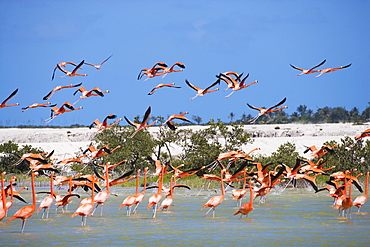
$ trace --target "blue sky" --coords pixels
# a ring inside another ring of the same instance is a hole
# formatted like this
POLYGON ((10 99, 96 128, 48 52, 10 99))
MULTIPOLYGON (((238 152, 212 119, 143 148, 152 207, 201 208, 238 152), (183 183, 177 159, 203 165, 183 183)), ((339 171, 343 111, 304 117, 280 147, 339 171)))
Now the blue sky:
MULTIPOLYGON (((0 1, 1 16, 0 63, 1 81, 0 102, 18 87, 18 94, 7 103, 19 103, 19 106, 0 109, 0 125, 11 126, 28 124, 45 125, 43 121, 50 116, 50 108, 36 108, 22 112, 21 108, 34 103, 46 103, 42 98, 57 85, 81 84, 88 90, 94 87, 111 91, 103 97, 93 97, 80 100, 75 106, 83 106, 82 110, 60 115, 47 125, 89 124, 96 119, 102 120, 107 114, 115 114, 119 117, 125 116, 130 119, 142 115, 150 105, 154 116, 166 116, 188 111, 187 117, 200 116, 205 123, 211 118, 229 122, 231 111, 238 119, 244 114, 256 115, 257 111, 250 109, 247 104, 262 107, 269 107, 287 97, 285 112, 290 114, 296 111, 299 105, 305 105, 314 111, 325 106, 334 107, 340 106, 350 110, 356 106, 361 112, 367 107, 369 101, 370 29, 370 1, 166 1, 7 1, 0 1), (215 75, 227 71, 250 74, 247 83, 258 80, 256 84, 236 92, 228 98, 224 98, 230 91, 223 92, 226 83, 221 83, 219 91, 191 100, 196 92, 185 84, 185 79, 197 86, 204 88, 216 81, 215 75), (77 63, 81 61, 97 64, 113 54, 99 71, 85 64, 79 72, 88 74, 87 77, 58 77, 63 74, 58 70, 53 82, 50 77, 56 64, 65 61, 77 63), (181 72, 168 74, 164 79, 157 77, 145 81, 136 79, 141 69, 151 67, 157 62, 164 62, 169 65, 180 61, 187 67, 181 72), (337 67, 353 63, 349 68, 315 77, 315 74, 296 76, 299 71, 291 68, 289 64, 304 68, 311 68, 325 59, 326 63, 320 68, 337 67), (181 89, 163 88, 151 95, 146 95, 156 84, 173 82, 181 89)), ((63 89, 51 97, 49 101, 59 106, 67 101, 73 103, 80 97, 73 94, 76 89, 63 89)))

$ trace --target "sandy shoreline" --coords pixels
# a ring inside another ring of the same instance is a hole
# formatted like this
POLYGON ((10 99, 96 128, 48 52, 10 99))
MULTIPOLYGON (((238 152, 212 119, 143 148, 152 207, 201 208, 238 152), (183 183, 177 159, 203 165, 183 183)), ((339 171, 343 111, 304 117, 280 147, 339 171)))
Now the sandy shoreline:
MULTIPOLYGON (((244 127, 254 140, 253 144, 248 144, 243 146, 243 151, 247 152, 257 147, 261 148, 253 154, 269 155, 276 150, 281 145, 287 142, 294 143, 300 155, 303 155, 304 147, 313 145, 320 146, 325 142, 333 140, 339 143, 341 138, 348 136, 352 138, 366 129, 370 128, 370 123, 366 123, 362 125, 354 125, 350 123, 340 123, 338 124, 284 124, 254 125, 245 125, 244 127)), ((55 150, 53 157, 59 159, 67 158, 75 156, 75 153, 89 146, 95 133, 97 133, 97 129, 81 128, 35 128, 31 129, 25 128, 4 128, 0 130, 0 144, 10 140, 20 145, 31 145, 34 147, 39 147, 48 152, 55 150)), ((184 126, 179 128, 189 128, 196 130, 208 127, 195 125, 193 126, 184 126)), ((152 127, 148 130, 154 134, 158 133, 158 127, 152 127)), ((171 147, 174 155, 182 151, 177 147, 171 147)))

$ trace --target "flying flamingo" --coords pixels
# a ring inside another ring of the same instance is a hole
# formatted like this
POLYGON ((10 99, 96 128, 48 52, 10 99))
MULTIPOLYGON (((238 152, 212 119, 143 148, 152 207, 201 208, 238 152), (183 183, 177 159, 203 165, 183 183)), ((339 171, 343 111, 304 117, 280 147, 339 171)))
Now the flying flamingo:
POLYGON ((112 127, 113 126, 118 123, 118 122, 122 120, 122 118, 117 119, 115 122, 109 125, 108 123, 108 119, 112 119, 116 118, 116 115, 111 114, 107 115, 103 121, 104 122, 101 122, 97 119, 93 121, 91 125, 89 127, 90 130, 94 125, 97 126, 98 130, 101 130, 112 127))
POLYGON ((365 186, 365 190, 364 195, 361 195, 355 198, 355 200, 353 202, 353 206, 359 207, 358 208, 358 212, 360 212, 360 208, 366 203, 368 196, 369 177, 369 172, 367 172, 366 175, 365 186))
POLYGON ((106 93, 109 93, 109 90, 101 91, 102 90, 98 87, 96 87, 90 90, 87 90, 82 86, 76 90, 73 95, 76 95, 77 92, 81 92, 83 94, 80 97, 73 105, 77 103, 80 100, 84 98, 87 98, 93 96, 99 96, 104 97, 105 92, 106 93))
POLYGON ((53 202, 55 197, 53 189, 53 178, 54 172, 51 172, 50 177, 50 195, 44 198, 41 202, 39 207, 37 211, 38 214, 40 210, 43 209, 42 220, 44 217, 46 211, 46 218, 48 218, 49 211, 51 206, 53 202))
POLYGON ((283 109, 287 108, 287 106, 285 106, 275 109, 274 108, 278 107, 283 104, 285 103, 286 99, 285 97, 282 101, 275 105, 269 108, 265 109, 266 108, 262 108, 251 106, 251 105, 247 103, 248 106, 253 109, 261 111, 260 112, 260 113, 250 120, 247 122, 253 123, 261 116, 267 114, 283 109))
POLYGON ((56 105, 57 104, 49 105, 52 103, 48 102, 43 104, 37 103, 35 103, 23 108, 22 107, 22 112, 23 112, 29 109, 39 107, 55 107, 56 105))
POLYGON ((254 207, 253 206, 253 189, 252 182, 250 181, 248 182, 250 194, 250 202, 248 203, 244 203, 244 204, 240 206, 239 210, 235 213, 234 214, 234 215, 241 214, 240 219, 244 214, 247 217, 249 213, 253 211, 254 207))
POLYGON ((86 63, 85 61, 85 64, 92 66, 99 70, 100 68, 101 70, 101 66, 112 57, 113 54, 110 56, 102 62, 100 64, 96 65, 90 63, 86 63))
POLYGON ((140 169, 137 170, 136 181, 136 193, 125 198, 119 208, 119 211, 122 207, 127 206, 127 213, 126 211, 127 216, 130 216, 131 214, 131 207, 135 204, 136 198, 138 195, 139 194, 138 189, 139 183, 140 169))
POLYGON ((183 115, 188 114, 188 112, 183 112, 185 113, 178 114, 174 114, 169 117, 168 118, 162 125, 162 126, 166 124, 167 124, 167 125, 170 129, 174 130, 177 128, 173 125, 172 120, 175 119, 179 119, 190 123, 192 122, 183 115))
POLYGON ((9 105, 6 104, 8 100, 9 101, 12 97, 16 96, 15 95, 18 91, 18 89, 17 89, 11 93, 10 96, 7 97, 0 105, 0 109, 3 108, 7 107, 16 106, 20 104, 18 103, 17 103, 9 105))
POLYGON ((164 68, 162 74, 163 74, 162 78, 164 78, 168 73, 175 72, 179 72, 183 71, 183 67, 184 69, 185 67, 185 65, 184 64, 180 62, 177 62, 170 67, 169 68, 167 67, 164 68), (175 70, 174 67, 177 66, 181 68, 182 68, 182 69, 175 70))
POLYGON ((297 76, 299 76, 305 74, 315 73, 319 71, 315 71, 313 70, 323 65, 326 61, 325 59, 324 61, 319 64, 315 66, 310 69, 304 69, 296 67, 291 64, 289 65, 293 68, 301 71, 303 72, 301 74, 297 74, 297 76))
POLYGON ((74 108, 72 104, 68 102, 65 102, 62 106, 58 108, 56 106, 51 109, 51 117, 45 120, 43 120, 47 123, 48 123, 54 119, 55 117, 67 112, 71 112, 77 110, 83 109, 83 107, 81 106, 77 108, 74 108), (69 109, 64 109, 67 108, 69 109))
POLYGON ((92 211, 94 207, 95 200, 94 198, 94 194, 95 188, 94 190, 95 184, 95 175, 93 175, 91 176, 92 180, 91 183, 92 191, 92 195, 90 199, 85 201, 87 202, 85 203, 80 204, 75 213, 71 216, 72 218, 76 216, 76 215, 80 215, 82 218, 82 226, 86 226, 86 221, 87 217, 92 211))
POLYGON ((5 176, 6 172, 2 172, 2 178, 1 182, 2 186, 1 190, 2 202, 2 208, 0 208, 0 221, 4 219, 7 214, 6 200, 5 189, 5 176))
POLYGON ((361 145, 362 145, 362 139, 366 137, 370 137, 370 129, 368 129, 364 131, 360 134, 356 135, 354 139, 355 139, 355 143, 349 146, 351 148, 357 143, 361 145))
MULTIPOLYGON (((80 164, 84 162, 80 160, 82 159, 81 158, 85 157, 87 155, 85 154, 82 155, 76 158, 67 158, 57 162, 57 164, 61 164, 64 165, 75 162, 80 163, 80 164)), ((68 179, 66 182, 67 184, 68 179)))
POLYGON ((20 218, 22 221, 22 226, 21 233, 23 233, 27 219, 32 216, 32 215, 36 209, 36 195, 34 181, 34 177, 38 174, 32 171, 31 176, 32 195, 33 204, 28 206, 23 207, 16 212, 6 223, 8 223, 14 219, 16 218, 20 218))
POLYGON ((81 83, 74 85, 72 84, 64 86, 58 86, 56 87, 52 90, 45 96, 44 95, 43 100, 47 100, 56 92, 62 89, 67 88, 71 88, 78 87, 82 85, 82 83, 81 83))
POLYGON ((151 107, 149 106, 144 115, 143 120, 141 124, 133 122, 128 119, 124 116, 124 117, 127 122, 128 123, 133 126, 137 128, 135 130, 133 133, 129 138, 133 138, 138 131, 140 130, 151 126, 157 122, 157 120, 148 125, 146 124, 150 117, 151 109, 151 107))
POLYGON ((151 69, 142 69, 139 74, 137 78, 139 80, 145 75, 148 77, 143 81, 149 80, 147 79, 152 78, 156 76, 163 75, 161 74, 163 73, 157 74, 160 70, 162 70, 167 67, 167 64, 166 64, 162 62, 157 62, 156 65, 155 63, 151 69), (157 67, 158 66, 160 67, 157 67))
POLYGON ((207 93, 209 93, 214 92, 220 90, 217 88, 213 90, 208 90, 211 88, 215 86, 220 83, 220 79, 218 79, 218 80, 206 88, 204 89, 198 88, 200 87, 195 86, 192 84, 187 80, 185 80, 188 86, 197 91, 197 94, 193 97, 189 99, 192 100, 199 96, 203 96, 207 93))
POLYGON ((72 72, 68 71, 64 69, 60 66, 58 65, 60 64, 57 64, 57 68, 64 73, 66 74, 64 76, 60 76, 62 77, 69 76, 67 77, 82 76, 87 76, 87 74, 78 74, 76 73, 81 67, 84 63, 84 60, 82 60, 74 69, 72 72))
MULTIPOLYGON (((232 71, 228 72, 225 72, 221 73, 218 75, 215 76, 220 79, 227 83, 227 88, 226 88, 222 91, 225 91, 229 89, 229 88, 233 88, 241 79, 241 78, 244 73, 241 73, 240 76, 237 72, 232 71)), ((247 78, 249 75, 248 73, 248 75, 247 78)))
POLYGON ((105 155, 108 155, 115 151, 117 149, 121 147, 122 146, 118 146, 111 150, 108 145, 105 145, 98 149, 94 147, 96 146, 91 146, 87 148, 87 149, 83 151, 83 154, 87 154, 87 152, 90 152, 90 156, 89 157, 90 159, 94 159, 99 158, 105 155))
POLYGON ((173 86, 176 84, 174 83, 167 84, 163 83, 161 83, 159 84, 151 90, 148 94, 149 95, 155 94, 154 93, 155 91, 160 88, 165 87, 180 88, 182 87, 173 86))
POLYGON ((166 166, 167 165, 162 165, 162 168, 159 180, 158 188, 158 192, 149 197, 149 202, 147 207, 148 211, 152 206, 153 208, 153 218, 157 217, 156 216, 156 215, 160 200, 162 199, 162 190, 164 174, 166 166))
POLYGON ((315 71, 314 71, 311 73, 320 72, 320 74, 315 77, 318 77, 322 75, 322 74, 327 73, 334 71, 338 71, 336 70, 347 68, 351 66, 351 64, 349 64, 345 66, 341 66, 336 68, 328 68, 315 71))
POLYGON ((249 76, 249 74, 242 79, 240 83, 238 83, 236 79, 235 81, 232 77, 221 73, 219 77, 218 78, 222 79, 228 83, 228 88, 226 89, 230 88, 233 90, 229 95, 225 96, 227 98, 231 96, 234 92, 250 86, 253 84, 257 83, 258 81, 256 80, 252 82, 247 85, 245 85, 245 82, 246 80, 249 76))
POLYGON ((206 213, 204 216, 206 217, 208 213, 212 210, 213 210, 213 218, 215 215, 215 211, 216 207, 220 205, 223 201, 225 196, 225 191, 224 187, 223 174, 225 173, 225 169, 222 169, 221 171, 220 178, 221 186, 221 190, 222 194, 217 196, 215 196, 211 198, 207 201, 207 203, 202 206, 201 210, 205 208, 206 207, 210 207, 210 208, 206 213))
POLYGON ((316 148, 316 146, 313 146, 307 147, 304 153, 308 153, 306 152, 311 151, 312 153, 312 157, 317 158, 319 158, 323 156, 328 153, 329 153, 333 154, 334 152, 333 148, 339 145, 337 144, 332 145, 334 146, 327 145, 323 146, 319 149, 316 148))
POLYGON ((55 76, 55 72, 58 67, 59 64, 59 67, 66 67, 67 64, 70 64, 76 67, 77 65, 75 63, 71 62, 62 62, 60 63, 56 66, 55 67, 53 71, 52 77, 52 81, 53 80, 55 76))

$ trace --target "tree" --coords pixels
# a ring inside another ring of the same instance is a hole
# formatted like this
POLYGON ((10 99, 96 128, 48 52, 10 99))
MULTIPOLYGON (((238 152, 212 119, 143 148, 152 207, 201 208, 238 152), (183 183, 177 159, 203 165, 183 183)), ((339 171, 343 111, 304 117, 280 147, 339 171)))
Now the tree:
POLYGON ((193 115, 192 117, 192 121, 193 119, 198 125, 202 122, 202 118, 198 116, 193 115))

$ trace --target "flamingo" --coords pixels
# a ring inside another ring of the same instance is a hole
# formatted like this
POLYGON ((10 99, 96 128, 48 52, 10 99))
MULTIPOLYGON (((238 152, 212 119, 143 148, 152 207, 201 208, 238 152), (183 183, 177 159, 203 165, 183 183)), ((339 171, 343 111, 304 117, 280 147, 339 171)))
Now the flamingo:
POLYGON ((197 91, 197 94, 193 97, 189 99, 192 100, 199 96, 203 96, 207 93, 209 93, 214 92, 220 90, 217 88, 213 90, 208 90, 211 88, 215 86, 220 83, 220 79, 218 79, 218 80, 206 88, 204 89, 198 88, 200 87, 195 86, 192 84, 187 80, 185 80, 187 85, 196 91, 197 91))
POLYGON ((2 172, 2 178, 1 182, 2 186, 1 190, 2 202, 2 208, 0 208, 0 221, 4 219, 7 214, 6 200, 5 189, 5 176, 6 172, 2 172))
POLYGON ((72 84, 64 86, 58 86, 56 87, 52 90, 45 96, 44 95, 43 100, 47 100, 56 92, 62 89, 67 88, 71 88, 78 87, 82 85, 82 83, 81 83, 74 85, 72 84))
MULTIPOLYGON (((195 174, 201 170, 205 168, 207 167, 205 166, 204 166, 192 169, 185 171, 180 170, 178 167, 173 167, 170 163, 169 165, 174 171, 174 177, 179 179, 194 175, 195 174)), ((179 165, 182 166, 184 166, 184 164, 179 165)))
POLYGON ((153 78, 153 77, 161 75, 163 73, 157 74, 159 70, 163 70, 166 66, 167 68, 167 64, 166 64, 162 62, 157 62, 156 65, 155 63, 151 69, 142 69, 139 74, 137 78, 139 81, 145 74, 147 77, 144 81, 148 80, 149 78, 153 78), (161 67, 156 67, 159 66, 161 67))
POLYGON ((175 72, 179 72, 184 71, 182 70, 186 67, 185 66, 184 64, 180 62, 177 62, 175 63, 170 67, 169 68, 167 67, 164 68, 162 74, 163 74, 162 78, 164 78, 168 73, 175 72), (174 67, 177 67, 175 66, 181 67, 179 68, 183 68, 181 69, 175 70, 174 67))
POLYGON ((110 56, 102 62, 100 64, 96 65, 89 63, 85 63, 87 62, 83 63, 94 67, 99 70, 100 68, 101 70, 101 66, 112 57, 113 54, 110 56))
POLYGON ((76 215, 80 215, 82 218, 82 226, 86 226, 86 221, 87 217, 92 211, 94 207, 95 199, 94 200, 95 175, 92 175, 91 177, 92 179, 91 184, 92 190, 92 194, 91 198, 87 198, 90 200, 85 200, 85 203, 81 203, 75 212, 71 217, 75 217, 76 215))
POLYGON ((316 148, 316 146, 313 146, 307 147, 304 153, 308 153, 306 152, 311 151, 312 153, 312 157, 317 158, 319 158, 323 156, 328 153, 329 153, 333 154, 334 152, 333 148, 339 145, 337 144, 332 145, 334 146, 327 145, 323 146, 319 149, 316 148))
POLYGON ((134 207, 133 212, 135 215, 137 208, 142 201, 145 195, 146 191, 146 180, 147 172, 149 168, 147 166, 144 170, 144 186, 142 192, 138 193, 137 193, 134 204, 136 204, 135 209, 134 207))
POLYGON ((238 211, 234 213, 234 215, 241 214, 240 219, 244 214, 247 217, 249 213, 253 211, 254 207, 253 206, 253 189, 252 182, 250 181, 248 182, 250 194, 250 201, 249 203, 245 203, 242 205, 240 207, 238 211))
POLYGON ((57 68, 64 73, 66 74, 64 76, 60 76, 62 77, 69 76, 67 77, 82 76, 87 76, 87 74, 78 74, 76 73, 81 67, 84 63, 84 60, 82 60, 74 69, 72 72, 68 71, 64 69, 58 64, 57 63, 57 68))
POLYGON ((149 95, 155 94, 154 93, 155 91, 160 88, 165 87, 180 88, 182 87, 174 86, 176 84, 174 83, 167 84, 163 83, 159 83, 158 85, 151 90, 148 94, 149 95))
POLYGON ((45 120, 43 120, 47 123, 48 123, 54 119, 55 117, 67 112, 71 112, 77 110, 83 109, 83 107, 81 106, 77 108, 74 108, 72 104, 68 102, 64 102, 62 106, 58 108, 56 106, 51 109, 51 117, 45 120), (69 109, 66 109, 67 108, 69 109))
POLYGON ((54 200, 55 196, 53 189, 53 178, 54 172, 51 172, 50 177, 50 195, 44 198, 41 202, 37 211, 38 214, 40 210, 43 209, 42 220, 44 217, 46 211, 46 218, 48 218, 49 211, 52 204, 54 200))
POLYGON ((234 189, 232 190, 233 200, 237 200, 237 206, 239 206, 240 208, 242 200, 247 191, 245 188, 246 186, 246 173, 244 173, 243 185, 242 189, 234 189))
POLYGON ((355 200, 353 202, 353 206, 356 206, 358 208, 358 212, 360 212, 360 208, 366 203, 368 197, 368 193, 369 177, 369 172, 367 172, 366 175, 365 186, 365 190, 364 195, 361 195, 355 198, 355 200))
POLYGON ((3 108, 7 107, 16 106, 20 104, 18 103, 17 103, 9 105, 6 104, 8 100, 9 101, 12 97, 16 96, 15 95, 18 91, 18 89, 17 89, 11 93, 0 105, 0 109, 3 108))
POLYGON ((249 74, 242 79, 240 83, 239 83, 235 80, 229 76, 221 73, 219 78, 221 78, 226 81, 229 81, 228 84, 233 84, 232 86, 228 86, 228 88, 232 88, 233 91, 228 95, 224 97, 229 98, 233 93, 237 91, 250 86, 258 82, 257 80, 256 80, 252 82, 247 85, 245 85, 245 82, 246 80, 249 76, 249 74), (226 79, 222 78, 225 77, 226 77, 226 79))
POLYGON ((37 103, 35 103, 23 108, 22 107, 22 112, 23 112, 29 109, 39 107, 55 107, 56 105, 57 104, 49 105, 52 103, 48 102, 43 104, 37 103))
MULTIPOLYGON (((231 71, 229 72, 225 72, 221 73, 218 75, 215 76, 220 79, 222 79, 225 83, 226 81, 227 87, 222 91, 225 91, 229 89, 230 88, 234 88, 235 85, 240 81, 242 76, 243 76, 243 73, 240 74, 240 75, 236 72, 231 71)), ((248 78, 249 74, 245 77, 248 78)))
POLYGON ((175 177, 171 177, 170 180, 170 184, 169 193, 168 197, 167 197, 163 200, 159 209, 162 209, 162 212, 164 209, 168 209, 173 205, 174 195, 174 186, 176 183, 176 179, 175 177))
MULTIPOLYGON (((351 218, 351 212, 350 210, 353 205, 353 201, 351 197, 352 195, 352 182, 350 179, 346 179, 345 184, 345 197, 342 201, 341 209, 343 218, 345 216, 345 212, 347 212, 348 217, 351 218), (349 192, 346 191, 349 182, 349 192)), ((348 173, 346 170, 346 174, 348 173)))
POLYGON ((153 218, 157 217, 156 216, 157 211, 159 203, 162 198, 162 190, 164 174, 166 166, 167 165, 162 165, 162 169, 160 175, 158 187, 158 192, 149 197, 149 202, 147 207, 148 211, 152 206, 153 208, 153 218))
POLYGON ((362 139, 366 137, 370 137, 370 129, 368 129, 364 131, 360 134, 356 135, 354 139, 355 139, 355 143, 349 146, 349 147, 353 148, 352 147, 357 143, 361 145, 362 145, 362 139))
POLYGON ((12 221, 12 220, 16 218, 20 218, 22 220, 22 224, 21 233, 25 232, 24 231, 25 225, 28 218, 31 217, 36 209, 36 195, 34 181, 34 177, 39 173, 35 172, 32 172, 31 175, 32 196, 32 198, 33 203, 34 204, 23 207, 16 212, 6 223, 8 223, 12 221))
POLYGON ((82 86, 75 91, 73 95, 76 95, 77 92, 81 92, 82 94, 78 100, 73 104, 75 104, 80 100, 84 98, 87 98, 93 96, 99 96, 104 97, 105 92, 106 93, 109 93, 109 90, 101 91, 102 90, 98 87, 96 87, 90 90, 87 90, 82 86))
POLYGON ((174 130, 176 129, 172 122, 173 119, 179 119, 190 123, 192 122, 183 115, 188 114, 188 112, 183 112, 185 113, 178 114, 174 114, 168 117, 168 118, 162 125, 162 126, 166 124, 168 125, 170 129, 174 130))
POLYGON ((101 217, 103 214, 103 208, 104 204, 107 200, 110 194, 109 176, 108 167, 109 163, 105 165, 104 166, 105 175, 106 189, 103 191, 101 191, 95 196, 94 201, 96 204, 96 205, 92 213, 91 212, 91 216, 93 216, 98 206, 101 205, 101 217))
POLYGON ((151 107, 149 106, 144 115, 143 120, 141 124, 133 122, 128 119, 124 116, 124 117, 127 122, 128 123, 136 128, 132 135, 129 137, 127 138, 133 138, 138 131, 140 130, 151 126, 157 122, 157 120, 148 125, 146 124, 150 117, 151 109, 151 107))
MULTIPOLYGON (((57 164, 65 165, 71 163, 76 162, 81 164, 82 163, 84 162, 80 160, 82 159, 81 158, 85 157, 87 155, 85 154, 82 155, 76 158, 67 158, 57 162, 57 164)), ((67 184, 68 179, 66 182, 67 184)))
POLYGON ((45 153, 26 153, 24 154, 20 157, 17 155, 20 159, 13 165, 18 165, 25 161, 31 162, 33 160, 38 161, 44 164, 46 164, 48 163, 47 159, 51 157, 53 155, 54 151, 53 149, 53 151, 49 153, 43 152, 45 153), (45 157, 42 155, 46 155, 45 157))
POLYGON ((215 211, 216 207, 220 205, 223 201, 225 196, 225 191, 224 187, 223 174, 225 173, 225 169, 222 169, 221 172, 220 176, 221 188, 221 195, 215 196, 211 198, 207 201, 207 203, 202 206, 201 210, 205 208, 206 207, 210 207, 210 208, 206 213, 204 216, 206 217, 208 213, 212 210, 213 210, 213 218, 215 215, 215 211))
POLYGON ((66 64, 70 64, 76 67, 77 65, 75 63, 71 62, 66 61, 68 62, 62 62, 60 63, 56 66, 55 67, 53 71, 52 77, 52 81, 53 80, 55 76, 55 72, 58 67, 59 64, 59 67, 66 67, 66 64))
POLYGON ((89 127, 90 130, 94 125, 97 126, 98 130, 101 130, 112 127, 113 126, 118 123, 118 122, 122 120, 122 118, 117 119, 115 122, 109 125, 108 123, 108 119, 113 119, 117 117, 116 115, 111 114, 107 115, 103 121, 104 122, 101 122, 97 119, 93 121, 91 125, 89 127))
POLYGON ((320 72, 320 74, 315 77, 318 77, 322 75, 322 74, 327 73, 334 71, 338 71, 336 70, 347 68, 351 66, 351 64, 347 64, 349 65, 342 66, 335 68, 328 68, 315 71, 311 72, 313 73, 320 72))
POLYGON ((103 156, 108 155, 114 152, 117 149, 122 147, 120 146, 118 146, 111 150, 108 145, 105 145, 98 149, 96 149, 94 145, 87 148, 87 149, 83 151, 83 154, 87 154, 87 152, 90 152, 90 156, 88 157, 92 160, 93 159, 99 158, 103 156))
POLYGON ((315 66, 310 69, 304 69, 296 67, 291 64, 289 65, 293 68, 301 71, 303 72, 301 74, 297 74, 297 76, 299 76, 305 74, 315 73, 319 71, 315 71, 313 70, 323 65, 326 61, 325 59, 324 61, 323 61, 319 64, 315 66))
POLYGON ((131 214, 131 207, 135 204, 136 198, 137 197, 139 193, 138 192, 139 181, 140 169, 137 170, 136 181, 136 193, 125 198, 119 208, 119 211, 122 207, 127 206, 127 216, 130 216, 131 214))
POLYGON ((285 106, 278 108, 279 106, 285 103, 286 99, 285 97, 284 99, 277 104, 269 108, 265 109, 266 108, 262 108, 251 106, 251 105, 247 103, 248 106, 253 109, 261 111, 260 112, 260 113, 250 120, 247 122, 253 123, 261 116, 267 114, 283 109, 287 108, 287 106, 285 106), (277 108, 277 109, 273 109, 275 108, 277 108))

